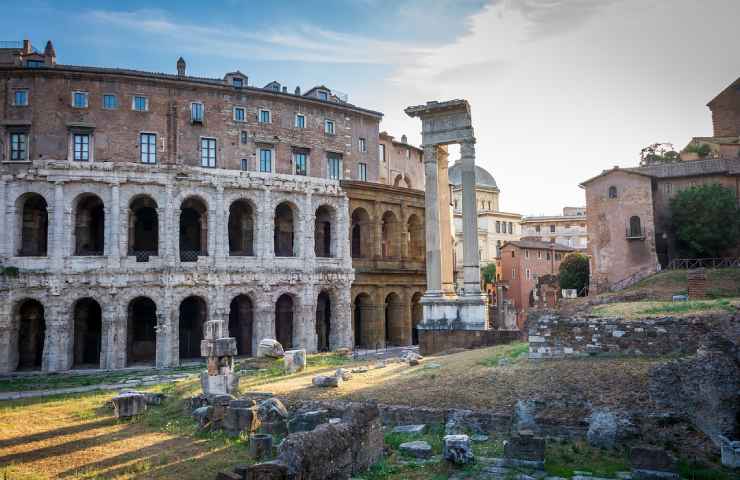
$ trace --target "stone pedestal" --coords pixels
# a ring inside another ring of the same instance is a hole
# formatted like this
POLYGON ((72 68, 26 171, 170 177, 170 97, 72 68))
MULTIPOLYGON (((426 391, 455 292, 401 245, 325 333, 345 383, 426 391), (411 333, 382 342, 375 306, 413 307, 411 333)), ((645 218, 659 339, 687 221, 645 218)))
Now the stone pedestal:
POLYGON ((420 300, 423 310, 423 321, 416 327, 420 329, 437 330, 484 330, 488 328, 488 309, 485 295, 447 296, 425 294, 420 300))
POLYGON ((229 395, 238 392, 239 377, 233 373, 233 358, 237 353, 236 339, 232 337, 222 337, 225 330, 223 320, 213 320, 205 323, 204 332, 205 337, 201 344, 201 355, 207 358, 207 370, 201 373, 201 386, 205 395, 229 395))

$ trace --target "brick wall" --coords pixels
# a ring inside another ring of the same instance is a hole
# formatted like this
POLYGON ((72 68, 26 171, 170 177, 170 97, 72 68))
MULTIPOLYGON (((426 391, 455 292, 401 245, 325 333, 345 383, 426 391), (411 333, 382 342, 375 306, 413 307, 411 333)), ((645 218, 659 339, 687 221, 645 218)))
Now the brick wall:
POLYGON ((419 337, 420 351, 422 355, 428 355, 453 349, 461 348, 465 349, 478 348, 510 343, 515 341, 521 337, 521 331, 475 330, 419 330, 419 337))

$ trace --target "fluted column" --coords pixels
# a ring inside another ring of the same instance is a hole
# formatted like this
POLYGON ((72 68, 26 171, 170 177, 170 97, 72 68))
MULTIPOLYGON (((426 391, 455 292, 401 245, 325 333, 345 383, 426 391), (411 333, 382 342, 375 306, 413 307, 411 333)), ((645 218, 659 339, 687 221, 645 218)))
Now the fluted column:
POLYGON ((427 290, 426 295, 435 296, 441 295, 441 247, 439 225, 440 221, 438 200, 437 149, 437 145, 424 145, 423 150, 423 159, 425 171, 425 219, 426 261, 426 270, 427 290))
POLYGON ((477 206, 475 187, 475 158, 474 139, 470 139, 461 143, 462 170, 461 174, 463 191, 462 193, 463 209, 463 256, 464 278, 464 290, 466 295, 480 295, 480 277, 479 254, 477 206))

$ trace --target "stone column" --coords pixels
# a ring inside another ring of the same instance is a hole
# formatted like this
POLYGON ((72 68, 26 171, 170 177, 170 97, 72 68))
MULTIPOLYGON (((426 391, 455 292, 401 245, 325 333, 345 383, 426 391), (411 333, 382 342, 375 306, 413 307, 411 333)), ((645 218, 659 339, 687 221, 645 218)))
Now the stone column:
POLYGON ((120 264, 120 242, 121 222, 120 187, 118 183, 112 185, 110 207, 108 210, 110 213, 110 227, 108 228, 109 236, 109 250, 108 252, 109 258, 108 265, 116 269, 120 264))
POLYGON ((463 190, 462 194, 463 212, 463 243, 464 290, 465 295, 480 295, 480 276, 477 207, 475 187, 475 161, 474 138, 461 142, 462 171, 461 173, 463 190))
POLYGON ((49 372, 55 372, 69 370, 72 366, 72 346, 73 340, 71 334, 72 330, 70 321, 71 313, 68 308, 57 301, 46 306, 44 318, 45 316, 46 327, 42 360, 42 371, 49 372))
POLYGON ((164 257, 168 265, 175 265, 180 259, 175 259, 175 255, 179 255, 179 249, 176 249, 174 242, 176 238, 179 238, 179 224, 174 223, 179 221, 179 206, 177 209, 173 208, 173 191, 171 183, 167 183, 165 190, 165 200, 164 205, 159 208, 163 213, 158 219, 160 225, 159 246, 159 255, 164 257), (175 220, 175 215, 178 215, 177 220, 175 220))
POLYGON ((227 228, 225 228, 226 221, 225 220, 228 216, 228 212, 225 208, 224 201, 224 190, 223 185, 217 185, 216 200, 216 209, 213 213, 215 216, 215 230, 214 234, 215 250, 215 263, 220 263, 225 256, 228 248, 225 244, 228 239, 228 235, 227 228))
POLYGON ((258 346, 261 340, 267 338, 272 339, 276 339, 275 328, 275 305, 269 294, 265 292, 264 297, 257 299, 255 307, 253 329, 253 351, 256 356, 258 346))
POLYGON ((426 267, 426 273, 427 287, 426 296, 441 296, 442 292, 441 281, 441 247, 439 227, 438 181, 437 154, 437 145, 424 145, 423 150, 423 159, 425 171, 425 213, 426 267))
POLYGON ((351 288, 349 283, 342 283, 335 288, 336 296, 336 304, 332 306, 332 321, 335 322, 331 325, 330 338, 330 349, 333 350, 344 347, 353 348, 353 328, 351 288))
POLYGON ((127 315, 121 313, 126 311, 126 306, 122 306, 115 302, 115 296, 112 301, 102 307, 103 315, 101 342, 101 356, 100 363, 102 369, 117 369, 124 368, 126 363, 127 347, 127 315))
POLYGON ((62 182, 54 182, 54 190, 52 228, 52 240, 48 246, 52 257, 52 271, 61 271, 63 266, 63 260, 67 253, 65 250, 65 237, 64 226, 65 222, 64 187, 62 182))

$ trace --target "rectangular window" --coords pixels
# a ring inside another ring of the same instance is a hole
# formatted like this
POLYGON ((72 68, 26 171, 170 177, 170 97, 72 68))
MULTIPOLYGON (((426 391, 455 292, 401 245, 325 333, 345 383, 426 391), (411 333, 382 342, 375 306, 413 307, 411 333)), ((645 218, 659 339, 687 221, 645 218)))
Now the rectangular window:
POLYGON ((550 233, 555 233, 556 229, 556 227, 553 223, 553 225, 550 225, 550 233))
POLYGON ((133 110, 143 112, 148 111, 148 97, 144 96, 133 96, 132 106, 133 110))
POLYGON ((327 170, 328 178, 337 180, 341 180, 341 173, 342 169, 341 165, 342 161, 341 155, 333 153, 329 153, 327 158, 328 160, 328 166, 327 170))
POLYGON ((85 161, 85 162, 90 160, 90 134, 85 134, 77 133, 73 135, 73 160, 76 161, 85 161))
POLYGON ((379 144, 379 161, 381 162, 385 162, 385 145, 383 144, 379 144))
POLYGON ((246 131, 241 131, 240 134, 240 139, 242 144, 247 144, 248 142, 248 132, 246 131))
POLYGON ((80 91, 74 91, 72 99, 72 106, 76 108, 88 108, 88 93, 80 91))
POLYGON ((18 89, 20 90, 15 90, 14 95, 14 101, 13 106, 28 106, 28 89, 18 89))
POLYGON ((525 258, 529 258, 529 250, 524 249, 526 250, 524 250, 525 256, 525 258))
POLYGON ((242 171, 247 171, 248 169, 248 162, 246 158, 242 158, 240 162, 240 167, 242 171))
POLYGON ((201 167, 216 167, 216 139, 212 138, 201 138, 201 167))
POLYGON ((509 234, 513 234, 513 224, 514 223, 510 222, 508 224, 508 232, 509 234))
POLYGON ((28 159, 27 151, 28 147, 28 138, 26 133, 11 133, 10 138, 10 159, 14 161, 22 161, 28 159))
POLYGON ((535 227, 535 231, 536 233, 540 233, 541 229, 539 225, 538 225, 536 226, 535 227))
POLYGON ((272 160, 272 149, 260 149, 260 172, 272 172, 271 166, 272 160))
POLYGON ((301 129, 305 128, 305 115, 301 114, 296 114, 295 118, 295 122, 294 124, 295 128, 301 128, 301 129))
POLYGON ((233 117, 234 121, 239 122, 245 122, 246 120, 246 109, 243 107, 234 107, 233 113, 233 117))
POLYGON ((527 280, 530 280, 531 278, 531 273, 530 269, 526 269, 526 276, 527 280))
POLYGON ((359 152, 367 152, 367 148, 366 139, 364 138, 359 138, 358 141, 358 148, 359 152))
POLYGON ((29 68, 39 68, 43 66, 44 62, 40 60, 27 60, 26 65, 29 68))
POLYGON ((512 279, 516 279, 516 268, 512 268, 512 279))
POLYGON ((540 259, 541 261, 542 257, 542 251, 538 251, 538 259, 540 259))
POLYGON ((501 233, 501 223, 500 221, 496 221, 496 233, 501 233))
POLYGON ((360 162, 359 164, 358 162, 358 180, 367 182, 367 164, 365 163, 360 162))
POLYGON ((191 119, 192 123, 203 123, 204 117, 204 105, 201 103, 195 102, 191 104, 191 119))
POLYGON ((141 163, 150 164, 156 164, 156 145, 157 135, 152 133, 140 133, 140 159, 141 163))
POLYGON ((258 121, 261 123, 271 123, 271 113, 269 110, 261 109, 259 110, 258 121))
POLYGON ((118 108, 118 105, 117 96, 112 94, 105 94, 107 95, 103 95, 103 108, 106 109, 114 109, 118 108))
POLYGON ((333 120, 327 120, 329 119, 325 120, 325 133, 330 135, 334 135, 335 133, 335 125, 333 120))
POLYGON ((307 175, 307 153, 303 152, 294 152, 293 157, 295 168, 295 175, 307 175))
POLYGON ((325 101, 328 100, 328 93, 325 91, 321 91, 321 90, 317 92, 318 94, 318 98, 325 101))
POLYGON ((232 82, 233 86, 237 88, 241 88, 243 85, 243 79, 239 78, 233 78, 232 82))

